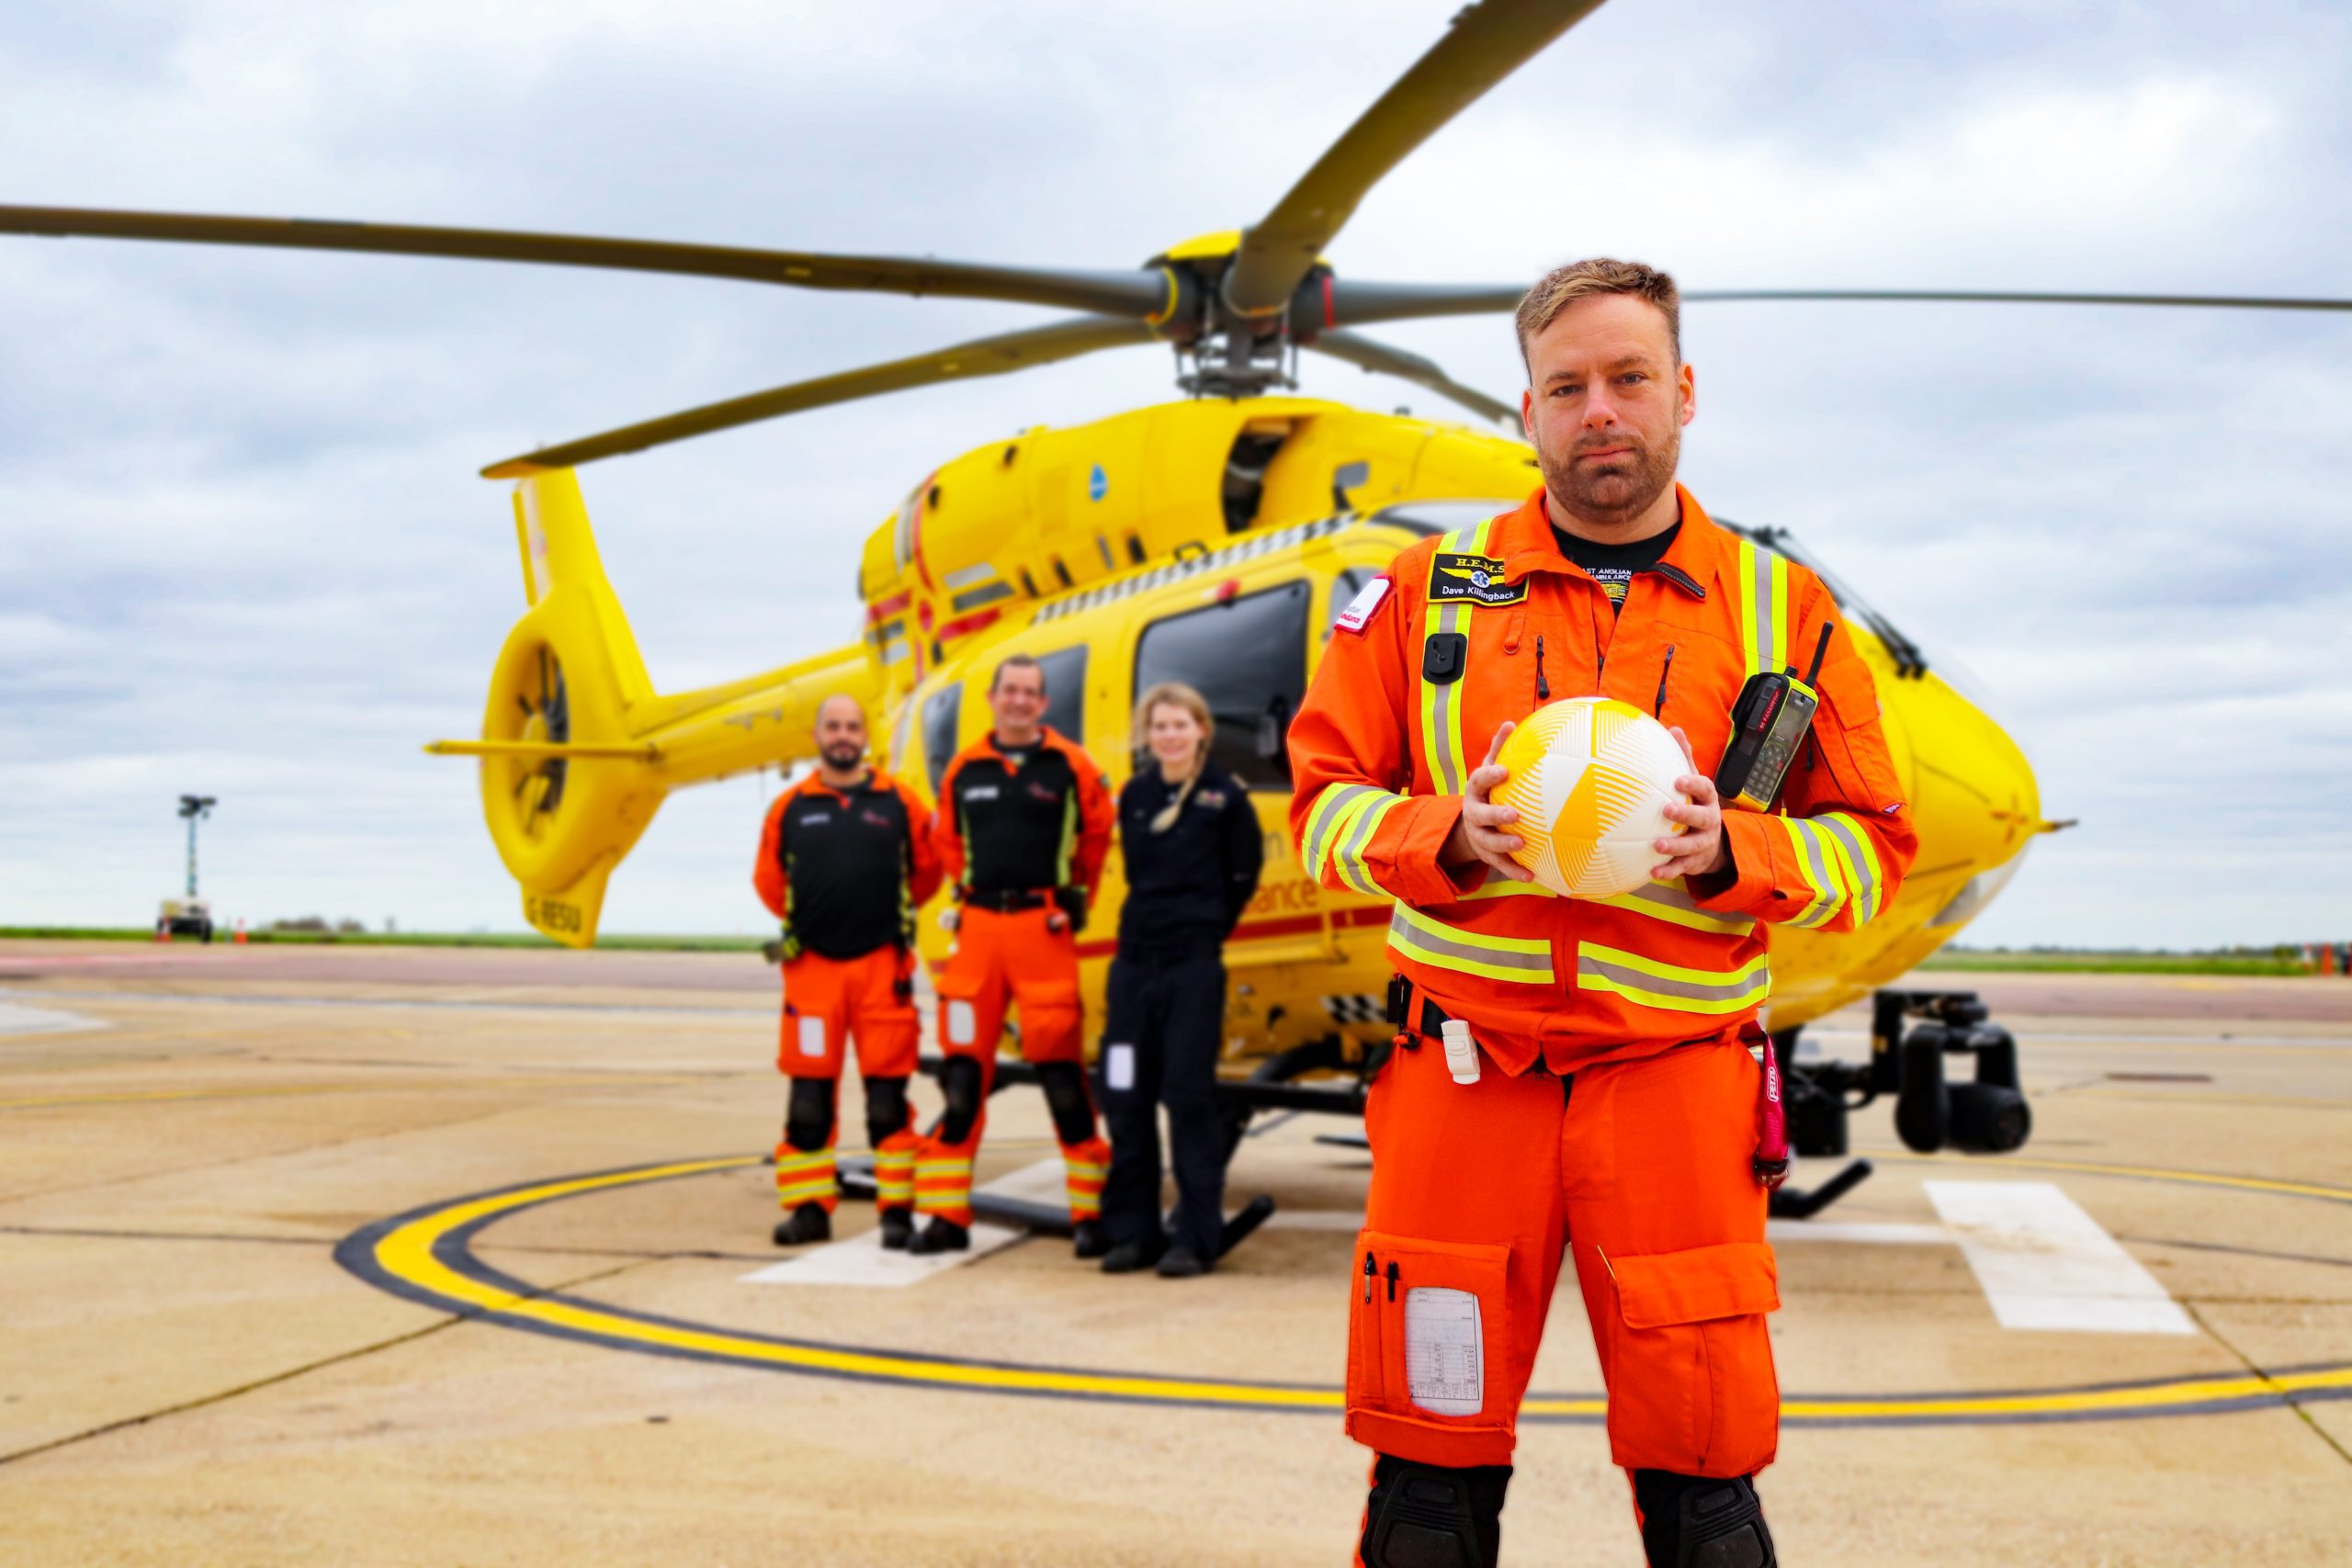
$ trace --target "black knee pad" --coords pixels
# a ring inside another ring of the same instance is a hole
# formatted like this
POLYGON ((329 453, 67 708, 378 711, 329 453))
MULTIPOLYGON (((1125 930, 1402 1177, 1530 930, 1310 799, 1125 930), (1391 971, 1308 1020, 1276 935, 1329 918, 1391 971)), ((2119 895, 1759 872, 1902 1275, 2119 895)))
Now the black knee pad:
POLYGON ((1383 1455, 1376 1460, 1360 1552, 1366 1568, 1493 1568, 1499 1558, 1499 1517, 1512 1468, 1507 1465, 1453 1468, 1430 1465, 1383 1455))
POLYGON ((1636 1470, 1633 1474, 1636 1501, 1642 1512, 1644 1546, 1651 1568, 1776 1568, 1777 1559, 1752 1482, 1747 1477, 1703 1478, 1655 1470, 1636 1470))
POLYGON ((967 1055, 949 1055, 939 1076, 946 1104, 940 1134, 948 1144, 960 1144, 969 1135, 982 1104, 981 1082, 982 1071, 979 1062, 967 1055))
POLYGON ((864 1084, 865 1101, 865 1122, 871 1145, 877 1148, 884 1140, 905 1130, 910 1122, 906 1078, 901 1077, 867 1077, 864 1084))
POLYGON ((1035 1073, 1047 1102, 1058 1140, 1065 1145, 1080 1143, 1094 1135, 1095 1126, 1093 1107, 1086 1089, 1083 1066, 1077 1063, 1057 1062, 1038 1064, 1035 1073))
POLYGON ((822 1149, 830 1144, 833 1131, 835 1083, 826 1078, 799 1077, 793 1079, 786 1123, 786 1140, 795 1148, 808 1153, 822 1149))

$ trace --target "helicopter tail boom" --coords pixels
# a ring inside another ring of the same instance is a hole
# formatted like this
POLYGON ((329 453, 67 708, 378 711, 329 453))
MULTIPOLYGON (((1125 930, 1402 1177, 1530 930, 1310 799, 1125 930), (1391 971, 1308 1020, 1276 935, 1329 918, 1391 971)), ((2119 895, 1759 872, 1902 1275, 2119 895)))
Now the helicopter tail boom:
POLYGON ((574 474, 562 468, 528 477, 516 486, 514 506, 527 606, 494 662, 479 739, 435 742, 428 751, 477 757, 484 818, 503 861, 522 889, 526 919, 551 939, 576 948, 594 944, 607 879, 673 788, 809 756, 815 707, 828 695, 843 691, 870 703, 877 689, 865 651, 854 646, 721 685, 666 695, 654 691, 625 615, 602 566, 574 474))

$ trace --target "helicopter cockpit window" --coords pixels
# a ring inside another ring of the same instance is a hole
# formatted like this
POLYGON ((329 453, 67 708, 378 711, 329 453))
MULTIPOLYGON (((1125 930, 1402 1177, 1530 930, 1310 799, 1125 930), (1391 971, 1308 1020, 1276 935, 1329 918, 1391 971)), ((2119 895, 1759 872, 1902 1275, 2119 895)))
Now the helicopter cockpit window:
POLYGON ((959 682, 942 687, 925 701, 922 712, 922 733, 925 761, 934 798, 947 764, 958 750, 958 725, 963 684, 959 682))
POLYGON ((1186 682, 1204 694, 1217 724, 1212 757, 1250 790, 1287 790, 1291 784, 1285 735, 1306 687, 1306 652, 1311 594, 1303 580, 1159 620, 1145 629, 1137 643, 1135 663, 1136 694, 1162 681, 1186 682))
POLYGON ((1894 660, 1899 676, 1912 677, 1925 672, 1929 666, 1923 651, 1886 617, 1798 546, 1787 530, 1767 525, 1752 527, 1716 518, 1716 522, 1758 544, 1775 550, 1815 573, 1841 610, 1875 634, 1894 660))
POLYGON ((1407 528, 1427 536, 1469 527, 1507 512, 1516 511, 1523 502, 1523 498, 1409 502, 1382 509, 1367 518, 1368 522, 1407 528))
POLYGON ((1045 680, 1047 702, 1043 722, 1074 744, 1084 745, 1084 699, 1088 649, 1082 645, 1038 656, 1040 671, 1045 680))

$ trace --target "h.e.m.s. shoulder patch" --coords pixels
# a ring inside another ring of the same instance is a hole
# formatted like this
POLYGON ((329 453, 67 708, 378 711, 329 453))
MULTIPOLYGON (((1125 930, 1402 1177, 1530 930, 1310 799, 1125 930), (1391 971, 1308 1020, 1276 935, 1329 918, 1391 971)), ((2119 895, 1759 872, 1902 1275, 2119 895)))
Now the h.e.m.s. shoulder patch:
POLYGON ((1515 584, 1504 581, 1504 562, 1487 557, 1440 552, 1433 555, 1427 599, 1430 603, 1465 602, 1486 606, 1499 606, 1520 603, 1527 597, 1528 582, 1523 579, 1515 584))
POLYGON ((1374 615, 1387 599, 1393 585, 1392 580, 1385 574, 1374 578, 1362 588, 1334 622, 1335 629, 1361 637, 1374 615))

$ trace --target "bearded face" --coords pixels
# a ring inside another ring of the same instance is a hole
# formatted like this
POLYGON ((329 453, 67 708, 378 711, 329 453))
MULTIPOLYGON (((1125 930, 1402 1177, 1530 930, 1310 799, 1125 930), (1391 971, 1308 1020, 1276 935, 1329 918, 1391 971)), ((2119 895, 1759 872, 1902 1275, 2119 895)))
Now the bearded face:
POLYGON ((1668 498, 1679 461, 1681 427, 1695 412, 1690 370, 1679 365, 1670 327, 1662 310, 1634 295, 1588 296, 1571 302, 1527 343, 1531 385, 1523 404, 1523 425, 1536 454, 1557 521, 1596 537, 1643 536, 1672 521, 1660 512, 1661 498, 1668 498))
POLYGON ((1679 463, 1680 424, 1668 423, 1658 445, 1630 426, 1611 426, 1598 432, 1579 430, 1556 448, 1549 432, 1537 431, 1535 442, 1540 468, 1549 494, 1570 514, 1604 529, 1620 527, 1639 518, 1672 485, 1679 463))

